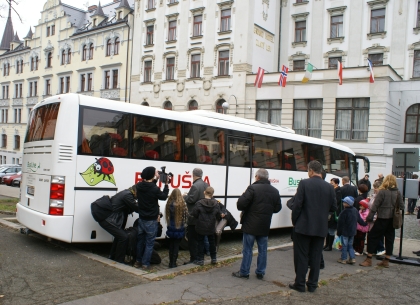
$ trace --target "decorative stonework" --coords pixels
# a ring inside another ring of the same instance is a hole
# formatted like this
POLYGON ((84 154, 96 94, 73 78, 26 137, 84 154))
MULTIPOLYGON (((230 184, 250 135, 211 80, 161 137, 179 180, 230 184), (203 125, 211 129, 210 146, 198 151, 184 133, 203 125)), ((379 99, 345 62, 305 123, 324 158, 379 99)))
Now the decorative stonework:
POLYGON ((153 89, 154 94, 155 93, 159 93, 160 91, 160 84, 156 83, 155 85, 154 83, 153 89))
POLYGON ((342 43, 344 41, 344 37, 337 37, 333 38, 328 38, 327 40, 328 44, 335 43, 342 43))
POLYGON ((113 89, 107 90, 109 89, 105 89, 101 90, 101 98, 112 99, 119 99, 120 97, 120 91, 118 88, 117 90, 113 89))
POLYGON ((262 0, 263 12, 262 11, 263 19, 265 22, 268 18, 269 4, 269 0, 262 0))
POLYGON ((178 81, 177 86, 177 90, 178 92, 182 92, 184 90, 185 86, 185 81, 178 81))
POLYGON ((386 37, 386 33, 387 33, 385 30, 384 32, 370 33, 367 34, 368 39, 371 40, 373 38, 380 38, 384 39, 386 37))
POLYGON ((23 99, 21 98, 14 98, 12 104, 14 106, 22 106, 23 104, 23 99))
POLYGON ((203 83, 203 89, 207 91, 211 89, 212 83, 212 79, 206 79, 203 83))
POLYGON ((213 75, 214 68, 212 67, 204 67, 204 75, 213 75))
POLYGON ((334 16, 335 15, 340 15, 344 13, 347 7, 348 6, 342 6, 338 7, 328 8, 327 11, 328 11, 330 15, 334 16))
POLYGON ((307 43, 307 41, 301 41, 299 42, 292 42, 293 49, 294 48, 298 46, 305 47, 306 47, 307 43))
POLYGON ((140 81, 140 75, 132 75, 131 78, 131 82, 135 82, 140 81))
POLYGON ((179 70, 178 73, 178 77, 186 77, 186 70, 179 70))
POLYGON ((27 100, 26 104, 29 105, 36 105, 34 104, 38 103, 38 97, 28 97, 27 100))
POLYGON ((241 63, 243 64, 233 64, 233 72, 244 72, 251 73, 252 71, 252 65, 245 63, 241 63))
POLYGON ((154 75, 154 79, 157 80, 161 80, 162 78, 162 72, 156 72, 154 75))
POLYGON ((8 107, 9 105, 9 99, 3 99, 1 100, 0 101, 0 106, 3 107, 8 107))
POLYGON ((78 93, 86 96, 94 96, 94 91, 85 91, 84 92, 80 92, 78 93))

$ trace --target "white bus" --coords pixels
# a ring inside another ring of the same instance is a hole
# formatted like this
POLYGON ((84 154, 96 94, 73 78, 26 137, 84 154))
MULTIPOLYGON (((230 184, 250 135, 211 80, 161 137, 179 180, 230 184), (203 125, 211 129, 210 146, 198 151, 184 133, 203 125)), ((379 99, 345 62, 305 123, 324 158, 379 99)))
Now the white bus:
MULTIPOLYGON (((240 214, 236 207, 237 199, 253 181, 253 172, 259 168, 266 168, 269 172, 271 184, 277 188, 282 196, 283 210, 273 216, 271 228, 291 227, 290 212, 285 205, 287 199, 295 194, 299 181, 307 177, 307 163, 311 160, 318 160, 322 163, 330 178, 334 177, 351 176, 354 182, 357 178, 357 158, 349 148, 324 140, 295 134, 293 130, 275 125, 206 111, 177 112, 74 94, 52 96, 37 104, 31 112, 24 142, 20 201, 17 205, 17 220, 29 229, 48 237, 66 242, 110 242, 112 237, 97 224, 91 216, 90 204, 103 195, 112 195, 140 181, 141 170, 147 166, 164 167, 174 175, 169 189, 178 188, 187 193, 192 184, 192 170, 199 166, 204 172, 203 179, 215 188, 215 197, 221 201, 239 222, 240 214)), ((131 226, 137 215, 128 220, 127 226, 131 226)), ((161 201, 160 206, 163 213, 166 202, 161 201)))

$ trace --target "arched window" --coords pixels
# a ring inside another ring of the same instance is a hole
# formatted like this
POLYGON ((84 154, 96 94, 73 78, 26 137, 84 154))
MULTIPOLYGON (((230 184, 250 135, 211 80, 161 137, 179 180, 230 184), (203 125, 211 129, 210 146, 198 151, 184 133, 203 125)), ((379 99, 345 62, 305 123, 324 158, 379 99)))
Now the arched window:
POLYGON ((87 58, 87 47, 85 44, 83 47, 82 55, 82 59, 84 62, 87 58))
POLYGON ((144 106, 149 106, 149 103, 145 101, 140 104, 144 106))
POLYGON ((33 71, 34 69, 34 59, 32 56, 31 59, 30 70, 33 71))
POLYGON ((52 54, 53 53, 49 52, 47 58, 47 67, 52 67, 52 54))
POLYGON ((35 59, 35 65, 34 70, 38 70, 38 56, 36 56, 35 59))
POLYGON ((221 114, 225 113, 222 111, 224 110, 222 106, 225 101, 224 99, 219 99, 221 100, 217 101, 216 106, 216 112, 219 113, 223 113, 221 114))
POLYGON ((89 47, 89 59, 93 59, 93 55, 94 49, 93 43, 91 43, 89 47))
POLYGON ((71 62, 71 56, 72 52, 71 54, 71 49, 68 49, 67 52, 67 64, 70 64, 71 62))
POLYGON ((164 105, 163 106, 164 109, 168 110, 172 110, 172 103, 169 101, 165 101, 164 105))
POLYGON ((66 55, 66 54, 65 50, 62 50, 61 57, 61 65, 65 65, 66 63, 66 59, 65 61, 66 55))
POLYGON ((119 54, 119 50, 120 42, 118 36, 115 40, 114 47, 114 55, 118 55, 119 54))
POLYGON ((405 137, 405 142, 408 143, 420 143, 420 104, 414 104, 407 109, 406 116, 405 137))
POLYGON ((188 110, 196 110, 198 109, 198 105, 197 101, 193 100, 191 100, 188 105, 188 110))
POLYGON ((21 71, 19 72, 23 73, 23 67, 24 63, 22 59, 21 62, 21 71))
POLYGON ((111 39, 109 39, 107 40, 106 51, 106 56, 110 56, 111 54, 111 44, 112 46, 111 42, 111 39))

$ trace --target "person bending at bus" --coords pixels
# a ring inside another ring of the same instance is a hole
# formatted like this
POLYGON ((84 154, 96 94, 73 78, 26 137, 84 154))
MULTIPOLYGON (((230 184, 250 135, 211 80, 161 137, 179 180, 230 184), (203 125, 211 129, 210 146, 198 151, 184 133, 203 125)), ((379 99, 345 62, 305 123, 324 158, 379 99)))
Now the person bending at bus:
POLYGON ((240 278, 249 278, 250 269, 252 261, 253 251, 253 246, 256 239, 258 247, 257 267, 255 271, 257 278, 262 280, 265 274, 267 262, 267 249, 268 237, 273 213, 278 213, 282 207, 280 195, 278 190, 270 184, 268 171, 265 169, 258 169, 255 175, 255 182, 247 188, 245 192, 240 196, 237 202, 237 209, 242 212, 241 220, 243 235, 243 257, 240 270, 232 273, 232 276, 240 278))
MULTIPOLYGON (((183 197, 187 205, 188 211, 190 214, 198 201, 204 198, 204 192, 209 185, 202 180, 203 173, 202 169, 198 168, 194 168, 193 173, 193 184, 188 193, 185 193, 183 197)), ((184 264, 194 263, 197 259, 198 252, 197 239, 197 235, 195 227, 196 223, 196 219, 193 217, 189 217, 187 224, 188 226, 187 231, 188 241, 190 256, 190 260, 184 264)))
POLYGON ((143 180, 136 185, 136 192, 138 200, 139 212, 137 248, 137 257, 134 266, 136 268, 148 269, 150 266, 150 261, 153 250, 154 243, 157 231, 159 212, 159 207, 158 200, 167 200, 169 191, 168 185, 168 181, 164 181, 165 185, 162 192, 156 184, 156 182, 159 178, 159 175, 155 167, 147 167, 140 173, 143 180))
POLYGON ((136 187, 135 185, 118 193, 111 198, 111 201, 113 212, 109 217, 104 220, 99 222, 100 226, 114 237, 110 255, 109 258, 120 263, 124 263, 128 239, 128 235, 124 230, 127 220, 128 214, 138 211, 138 206, 135 199, 136 193, 136 187))

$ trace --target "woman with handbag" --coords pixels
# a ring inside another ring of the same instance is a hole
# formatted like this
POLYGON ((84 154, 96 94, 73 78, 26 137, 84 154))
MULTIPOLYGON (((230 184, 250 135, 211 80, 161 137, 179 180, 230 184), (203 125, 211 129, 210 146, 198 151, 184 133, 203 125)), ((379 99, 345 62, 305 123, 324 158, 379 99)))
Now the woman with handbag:
POLYGON ((324 251, 332 251, 332 248, 335 237, 335 235, 337 228, 338 215, 340 214, 343 208, 342 205, 342 196, 341 191, 339 186, 339 182, 340 182, 338 178, 333 178, 330 180, 330 184, 334 187, 336 198, 338 210, 335 212, 329 214, 328 227, 328 234, 326 238, 324 249, 324 251))
POLYGON ((402 210, 404 210, 404 205, 401 194, 398 190, 397 186, 396 177, 393 175, 387 175, 379 189, 379 191, 371 208, 368 216, 365 221, 372 222, 375 213, 378 215, 374 225, 368 234, 368 243, 367 247, 368 255, 364 262, 359 265, 367 268, 372 265, 372 256, 375 252, 379 241, 382 236, 385 236, 385 246, 386 248, 385 259, 377 265, 387 268, 389 267, 389 260, 394 248, 395 230, 401 227, 401 220, 402 210))

